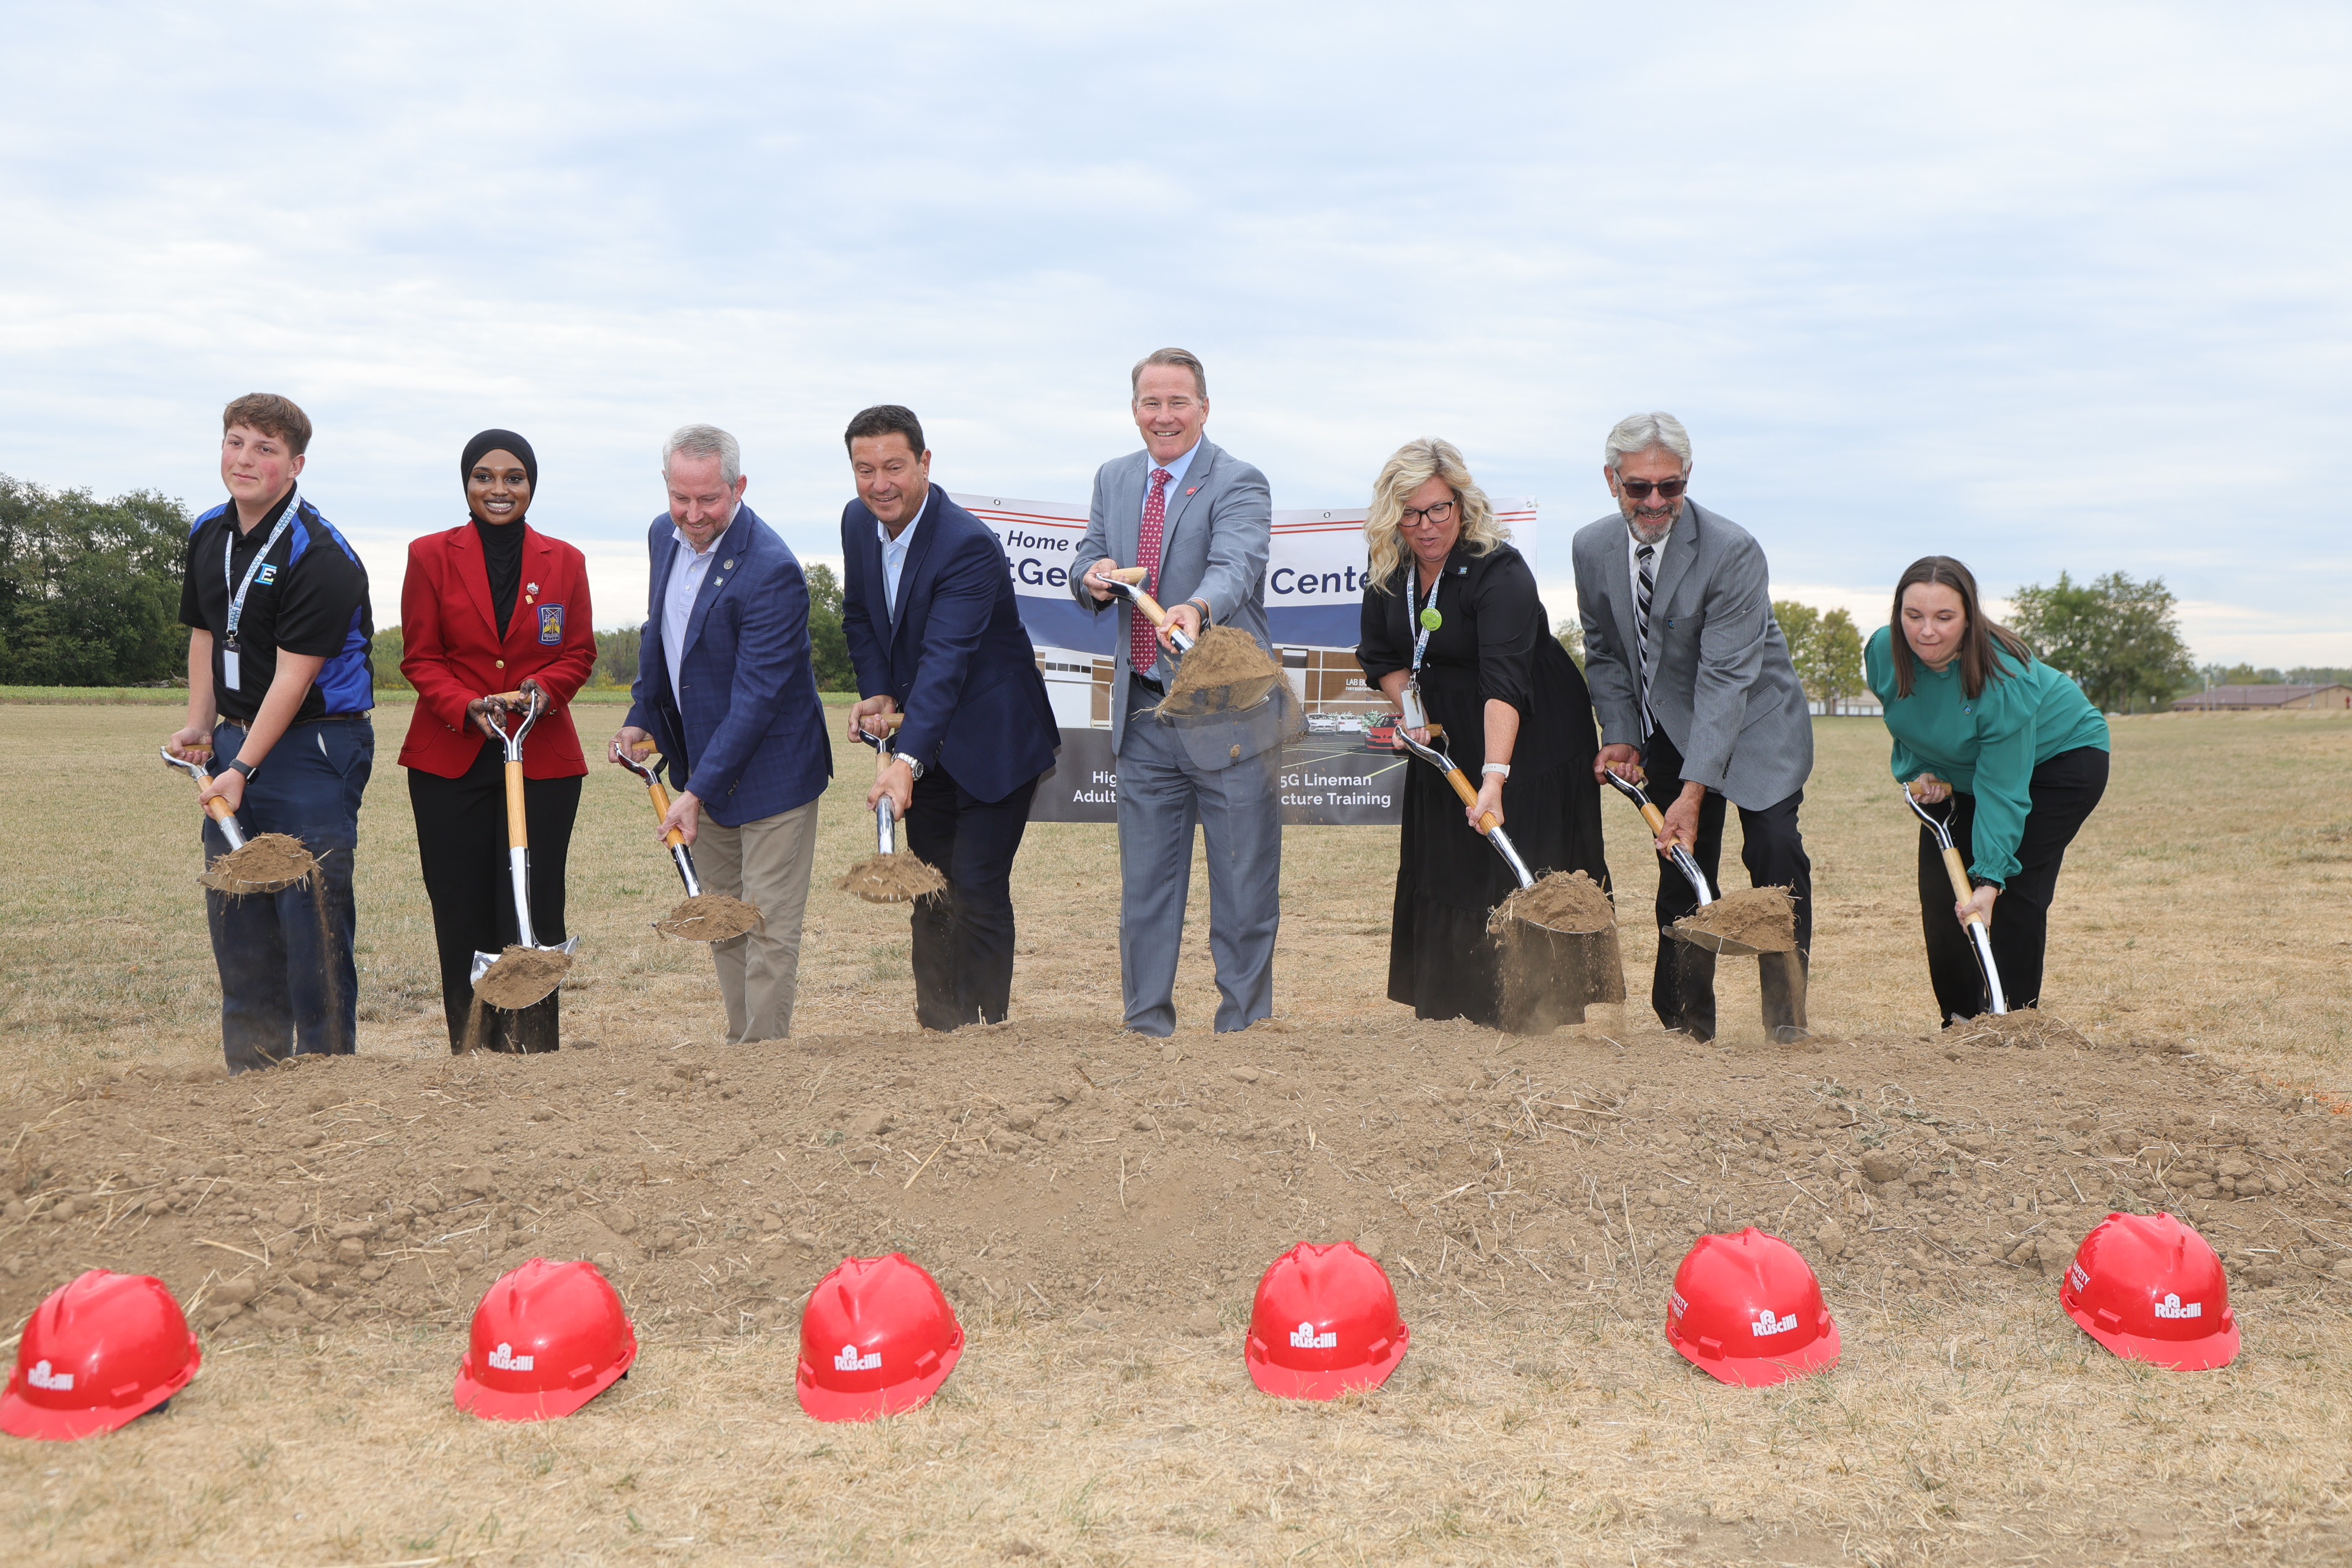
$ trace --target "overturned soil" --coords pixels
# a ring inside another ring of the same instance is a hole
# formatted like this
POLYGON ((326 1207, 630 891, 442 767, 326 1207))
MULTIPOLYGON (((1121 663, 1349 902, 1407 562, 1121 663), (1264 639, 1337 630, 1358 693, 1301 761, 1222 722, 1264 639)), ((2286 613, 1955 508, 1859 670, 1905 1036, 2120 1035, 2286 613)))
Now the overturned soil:
POLYGON ((1228 625, 1207 626, 1191 651, 1183 655, 1175 678, 1160 704, 1160 711, 1179 713, 1255 706, 1282 673, 1279 665, 1245 632, 1228 625))
POLYGON ((476 997, 490 1005, 509 1011, 531 1006, 559 987, 571 967, 572 956, 560 951, 509 945, 484 973, 475 988, 476 997))
POLYGON ((942 874, 916 856, 903 852, 870 856, 854 864, 835 883, 835 889, 875 903, 902 903, 942 893, 948 885, 942 874))
POLYGON ((198 880, 205 886, 235 896, 278 891, 304 881, 318 869, 318 862, 297 837, 274 833, 253 836, 243 847, 216 859, 198 880))
POLYGON ((1793 901, 1787 888, 1766 887, 1737 889, 1675 923, 1675 931, 1704 933, 1737 942, 1761 952, 1793 952, 1796 945, 1793 901))
POLYGON ((683 900, 665 919, 654 922, 654 929, 662 934, 690 941, 709 942, 727 940, 764 929, 764 917, 755 906, 727 895, 705 893, 683 900))
POLYGON ((1610 930, 1615 923, 1614 908, 1607 893, 1582 870, 1549 873, 1531 886, 1512 891, 1491 913, 1488 931, 1500 933, 1512 921, 1525 921, 1562 932, 1589 933, 1610 930))
POLYGON ((1822 1271, 1832 1310, 1862 1290, 1958 1293, 2019 1276, 2042 1310, 2082 1236, 2111 1209, 2176 1212, 2198 1226, 2225 1258, 2251 1334, 2270 1288, 2352 1295, 2352 1118, 2157 1041, 2050 1047, 2030 1061, 1948 1035, 1841 1040, 1802 1055, 1707 1050, 1656 1032, 1507 1038, 1465 1025, 1399 1020, 1256 1029, 1209 1042, 1149 1042, 1097 1023, 1048 1018, 955 1032, 812 1037, 747 1049, 572 1047, 549 1055, 420 1059, 313 1057, 226 1082, 130 1071, 0 1115, 0 1322, 18 1322, 46 1293, 90 1266, 161 1275, 209 1337, 464 1321, 489 1281, 531 1257, 595 1258, 617 1282, 636 1319, 688 1334, 793 1330, 806 1290, 843 1257, 903 1250, 933 1272, 964 1312, 1021 1312, 1142 1336, 1214 1331, 1244 1311, 1259 1270, 1297 1240, 1351 1238, 1383 1262, 1412 1311, 1493 1279, 1564 1307, 1606 1294, 1629 1314, 1656 1315, 1677 1260, 1699 1235, 1755 1224, 1791 1240, 1822 1271))

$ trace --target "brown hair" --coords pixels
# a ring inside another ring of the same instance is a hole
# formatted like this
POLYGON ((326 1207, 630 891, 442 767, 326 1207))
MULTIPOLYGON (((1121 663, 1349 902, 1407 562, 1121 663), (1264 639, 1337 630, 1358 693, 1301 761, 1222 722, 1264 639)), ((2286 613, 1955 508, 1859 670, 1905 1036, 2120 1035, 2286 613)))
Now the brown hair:
POLYGON ((1972 700, 1979 697, 1990 680, 2006 676, 1996 657, 1995 647, 2030 667, 2035 657, 2032 648, 2013 632, 1984 617, 1975 577, 1964 564, 1951 557, 1922 557, 1905 571, 1895 586, 1890 622, 1892 658, 1898 698, 1914 695, 1915 658, 1902 625, 1903 599, 1909 586, 1925 584, 1949 587, 1959 596, 1966 623, 1958 654, 1965 695, 1972 700))
POLYGON ((1131 393, 1139 395, 1139 378, 1143 368, 1155 365, 1181 367, 1190 371, 1195 382, 1196 395, 1205 402, 1206 398, 1204 367, 1197 356, 1183 349, 1171 347, 1156 350, 1137 363, 1131 372, 1131 393))
POLYGON ((223 434, 236 426, 245 426, 284 441, 293 456, 304 455, 313 429, 308 416, 291 400, 274 394, 254 393, 238 397, 228 404, 223 413, 223 434))

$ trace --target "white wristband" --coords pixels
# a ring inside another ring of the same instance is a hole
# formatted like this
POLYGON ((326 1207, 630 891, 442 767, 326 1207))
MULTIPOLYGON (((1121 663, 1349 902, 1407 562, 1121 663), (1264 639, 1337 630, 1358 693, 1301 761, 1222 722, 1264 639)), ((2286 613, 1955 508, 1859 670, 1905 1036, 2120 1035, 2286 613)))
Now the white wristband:
POLYGON ((1489 762, 1482 765, 1482 774, 1496 774, 1507 779, 1511 771, 1510 765, 1507 763, 1489 762))

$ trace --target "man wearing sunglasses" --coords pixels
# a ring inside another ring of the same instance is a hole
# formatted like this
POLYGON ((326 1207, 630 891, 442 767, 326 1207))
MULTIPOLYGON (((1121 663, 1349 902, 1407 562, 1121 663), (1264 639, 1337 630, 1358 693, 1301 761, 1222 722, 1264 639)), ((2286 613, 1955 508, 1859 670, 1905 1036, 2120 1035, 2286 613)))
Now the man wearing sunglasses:
MULTIPOLYGON (((1572 550, 1591 691, 1602 730, 1595 770, 1642 782, 1664 814, 1655 914, 1661 932, 1697 908, 1696 892, 1664 856, 1678 841, 1717 888, 1727 801, 1740 807, 1743 864, 1752 885, 1789 887, 1795 902, 1798 952, 1759 958, 1765 1028, 1779 1044, 1807 1038, 1804 983, 1811 931, 1811 870, 1797 817, 1813 755, 1808 702, 1771 608, 1767 560, 1752 535, 1685 496, 1692 458, 1686 430, 1672 415, 1650 412, 1621 420, 1605 441, 1603 477, 1619 510, 1577 532, 1572 550)), ((1664 1026, 1706 1042, 1716 1036, 1715 953, 1661 937, 1654 976, 1653 1005, 1664 1026)))

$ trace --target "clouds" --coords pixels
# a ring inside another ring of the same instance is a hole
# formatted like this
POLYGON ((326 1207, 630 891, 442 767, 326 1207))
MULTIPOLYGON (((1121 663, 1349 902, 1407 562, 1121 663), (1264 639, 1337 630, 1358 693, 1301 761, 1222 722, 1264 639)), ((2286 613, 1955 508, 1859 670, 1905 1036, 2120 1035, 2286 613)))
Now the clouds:
MULTIPOLYGON (((1105 7, 270 8, 194 21, 178 9, 51 10, 18 26, 18 57, 40 65, 1 114, 0 199, 24 244, 0 252, 0 472, 209 498, 212 419, 226 396, 265 384, 299 397, 320 424, 311 492, 362 540, 387 598, 401 541, 460 516, 453 461, 473 429, 501 423, 530 433, 545 463, 541 520, 619 567, 659 504, 653 455, 667 427, 709 417, 741 435, 757 505, 805 551, 835 550, 847 414, 886 398, 919 410, 951 488, 1079 499, 1097 463, 1126 448, 1125 367, 1146 348, 1181 342, 1209 362, 1218 440, 1267 469, 1283 506, 1353 502, 1398 441, 1435 432, 1462 443, 1489 491, 1543 498, 1546 575, 1565 565, 1567 530, 1604 509, 1594 470, 1605 427, 1633 407, 1671 407, 1694 429, 1699 496, 1765 538, 1780 581, 1875 598, 1906 561, 1932 548, 1968 557, 1991 587, 2113 569, 2170 578, 2201 656, 2352 661, 2340 600, 2352 560, 2330 515, 2344 484, 2345 21, 2326 7, 2120 7, 1196 8, 1171 21, 1105 7)), ((600 621, 623 619, 627 580, 599 570, 600 621)))

